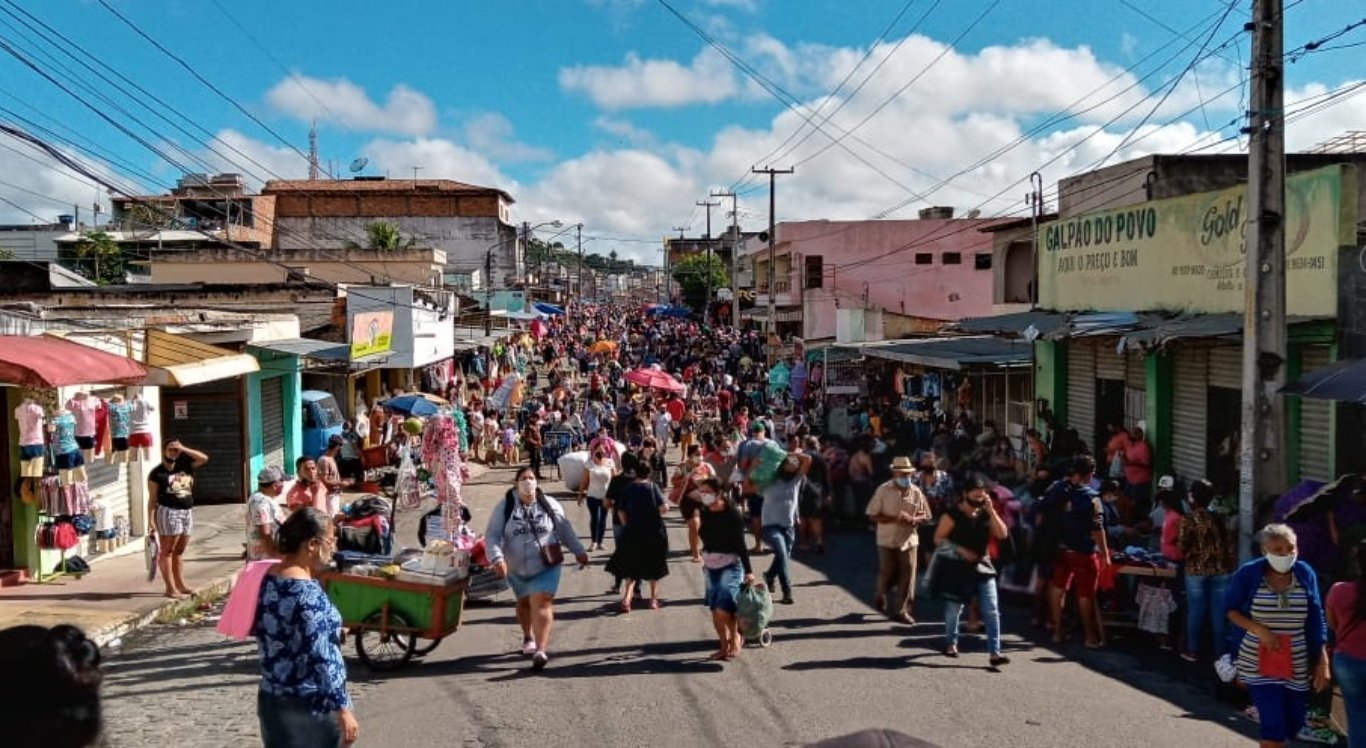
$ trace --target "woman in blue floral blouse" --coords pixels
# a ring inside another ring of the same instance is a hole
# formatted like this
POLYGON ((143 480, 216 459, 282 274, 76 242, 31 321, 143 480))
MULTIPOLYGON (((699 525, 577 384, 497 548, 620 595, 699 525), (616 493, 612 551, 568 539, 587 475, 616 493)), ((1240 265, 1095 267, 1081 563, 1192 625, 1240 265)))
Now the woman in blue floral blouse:
POLYGON ((258 696, 258 715, 263 744, 267 748, 336 748, 356 742, 359 726, 351 711, 351 701, 346 688, 347 675, 340 649, 341 616, 315 577, 332 556, 336 541, 329 516, 308 506, 293 513, 278 529, 278 547, 283 560, 263 578, 255 621, 255 633, 259 646, 262 680, 258 696))

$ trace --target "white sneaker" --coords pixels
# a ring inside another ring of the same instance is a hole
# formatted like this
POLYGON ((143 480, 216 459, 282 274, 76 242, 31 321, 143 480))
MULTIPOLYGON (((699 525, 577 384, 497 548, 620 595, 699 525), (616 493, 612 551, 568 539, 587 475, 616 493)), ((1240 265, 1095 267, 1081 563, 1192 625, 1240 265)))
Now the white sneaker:
POLYGON ((547 653, 543 650, 539 650, 534 653, 532 664, 532 671, 541 671, 548 663, 549 658, 547 653))
POLYGON ((532 656, 536 654, 538 650, 537 643, 533 640, 529 639, 525 641, 521 652, 523 656, 532 656))

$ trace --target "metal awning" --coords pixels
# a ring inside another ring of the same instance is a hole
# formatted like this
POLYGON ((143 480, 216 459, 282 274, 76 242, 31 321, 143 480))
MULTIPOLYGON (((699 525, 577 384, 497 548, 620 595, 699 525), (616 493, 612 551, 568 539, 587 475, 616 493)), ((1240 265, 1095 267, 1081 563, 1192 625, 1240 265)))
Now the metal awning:
POLYGON ((1065 328, 1068 323, 1070 314, 1040 310, 1027 311, 994 316, 963 319, 953 325, 953 329, 968 335, 983 335, 1022 336, 1031 328, 1037 336, 1050 336, 1065 328))
POLYGON ((322 361, 337 362, 350 362, 350 345, 342 343, 304 338, 291 338, 272 341, 250 343, 249 347, 322 361))
MULTIPOLYGON (((775 309, 775 321, 780 322, 802 321, 803 317, 803 313, 801 308, 796 308, 782 309, 775 309)), ((741 317, 745 319, 766 320, 768 316, 768 312, 766 307, 758 306, 741 312, 741 317)))
POLYGON ((145 362, 149 369, 145 384, 181 387, 232 378, 260 370, 255 357, 155 329, 150 328, 147 332, 145 362))
POLYGON ((913 340, 852 344, 837 344, 836 348, 855 349, 866 356, 905 362, 938 369, 960 370, 974 366, 1012 367, 1032 364, 1032 344, 1022 340, 1011 340, 989 336, 963 337, 929 338, 913 340))

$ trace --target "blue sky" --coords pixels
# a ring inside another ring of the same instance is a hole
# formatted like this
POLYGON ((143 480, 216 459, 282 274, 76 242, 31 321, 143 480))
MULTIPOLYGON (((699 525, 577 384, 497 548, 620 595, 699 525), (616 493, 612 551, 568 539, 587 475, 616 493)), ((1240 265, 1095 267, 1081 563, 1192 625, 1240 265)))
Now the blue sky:
MULTIPOLYGON (((503 187, 515 195, 518 220, 583 220, 600 245, 649 260, 648 244, 679 224, 702 230, 694 203, 714 188, 739 187, 743 223, 766 222, 766 196, 743 175, 795 131, 800 142, 773 165, 799 164, 797 174, 782 181, 780 218, 914 217, 913 208, 936 202, 1005 215, 1021 208, 1019 180, 1041 165, 1048 184, 1072 172, 1152 151, 1237 149, 1236 140, 1221 144, 1243 104, 1241 78, 1250 41, 1240 31, 1252 1, 1202 0, 670 0, 669 4, 809 111, 839 112, 818 134, 707 44, 658 0, 356 1, 105 0, 288 142, 283 142, 173 63, 95 0, 0 0, 0 38, 48 72, 112 97, 98 106, 157 143, 177 142, 184 150, 171 165, 117 130, 7 54, 0 51, 0 107, 71 135, 76 149, 122 178, 160 192, 186 167, 241 171, 256 179, 303 174, 309 120, 317 116, 324 162, 369 157, 369 173, 448 178, 503 187), (68 36, 78 57, 87 51, 171 105, 175 113, 100 81, 15 19, 19 7, 68 36), (1160 85, 1185 68, 1207 37, 1219 50, 1168 90, 1160 85), (148 110, 157 109, 214 147, 180 133, 148 110), (1024 135, 1020 144, 987 164, 978 161, 1024 135), (863 55, 900 12, 901 17, 865 60, 863 55), (1070 106, 1074 117, 1049 123, 1049 116, 1070 106), (857 127, 833 147, 826 135, 857 127)), ((94 189, 0 147, 0 221, 26 223, 56 215, 71 200, 90 203, 94 189)), ((1288 67, 1288 102, 1322 94, 1362 77, 1360 46, 1307 54, 1288 67)), ((1285 37, 1288 50, 1366 17, 1366 2, 1290 0, 1285 37)), ((1351 127, 1366 129, 1366 95, 1292 122, 1289 141, 1302 148, 1351 127)), ((1325 46, 1366 41, 1362 27, 1325 46)))

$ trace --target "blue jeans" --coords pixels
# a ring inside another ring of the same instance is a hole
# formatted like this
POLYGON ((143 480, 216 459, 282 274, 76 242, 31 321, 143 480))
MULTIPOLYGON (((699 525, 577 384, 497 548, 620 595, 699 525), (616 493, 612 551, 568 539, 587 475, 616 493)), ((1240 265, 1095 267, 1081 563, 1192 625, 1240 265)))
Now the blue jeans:
POLYGON ((1343 692, 1344 702, 1348 725, 1348 748, 1358 748, 1366 745, 1366 660, 1354 657, 1339 652, 1333 655, 1332 664, 1333 675, 1343 692))
MULTIPOLYGON (((987 577, 980 580, 976 591, 981 615, 986 627, 988 650, 992 656, 1001 654, 1001 634, 997 587, 995 577, 987 577)), ((964 603, 945 600, 945 634, 948 647, 956 647, 958 642, 960 621, 964 603)))
POLYGON ((771 565, 765 574, 766 578, 776 578, 781 586, 784 597, 791 597, 791 583, 789 569, 789 561, 795 541, 795 528, 776 525, 764 525, 762 529, 762 537, 772 550, 774 555, 771 565))
POLYGON ((1287 742, 1293 739, 1305 725, 1309 695, 1307 691, 1291 689, 1281 685, 1261 685, 1255 684, 1249 686, 1249 694, 1254 705, 1258 711, 1258 726, 1259 738, 1264 741, 1275 742, 1287 742))
POLYGON ((1186 632, 1186 650, 1193 653, 1199 653, 1205 620, 1208 616, 1211 628, 1213 648, 1216 655, 1223 646, 1226 622, 1224 600, 1229 575, 1188 575, 1185 578, 1187 605, 1186 632))
POLYGON ((335 714, 315 715, 310 712, 306 702, 296 698, 268 694, 258 691, 257 710, 263 748, 336 748, 342 744, 341 727, 335 714))
POLYGON ((604 505, 604 500, 600 498, 587 497, 587 504, 590 520, 590 539, 592 543, 602 543, 605 536, 608 516, 608 512, 604 505))

